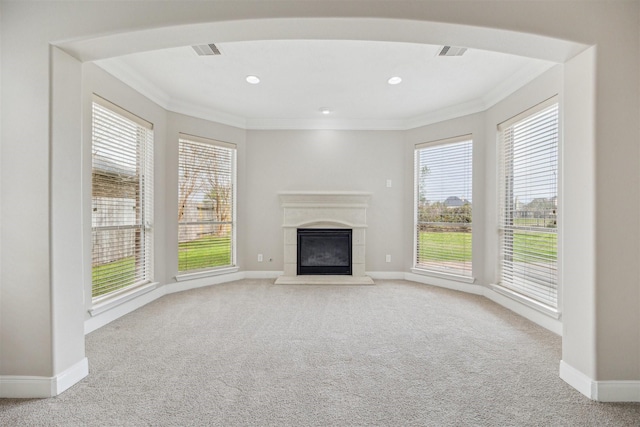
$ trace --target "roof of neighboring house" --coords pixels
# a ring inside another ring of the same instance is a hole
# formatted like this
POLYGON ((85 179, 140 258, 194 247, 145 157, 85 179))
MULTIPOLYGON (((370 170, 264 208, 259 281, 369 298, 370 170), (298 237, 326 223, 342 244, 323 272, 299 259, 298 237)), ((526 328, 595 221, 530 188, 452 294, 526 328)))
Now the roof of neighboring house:
POLYGON ((462 199, 456 196, 449 196, 444 202, 445 206, 450 207, 459 207, 463 206, 468 203, 469 203, 468 200, 462 199))
POLYGON ((93 169, 107 175, 116 175, 126 177, 136 177, 136 172, 135 167, 127 167, 124 165, 119 164, 112 160, 104 156, 97 154, 93 154, 93 169))

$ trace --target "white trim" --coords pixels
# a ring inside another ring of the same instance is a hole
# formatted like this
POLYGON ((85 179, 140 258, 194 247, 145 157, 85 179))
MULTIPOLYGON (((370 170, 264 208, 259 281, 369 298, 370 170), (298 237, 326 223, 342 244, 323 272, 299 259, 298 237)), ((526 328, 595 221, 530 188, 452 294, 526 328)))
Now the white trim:
POLYGON ((402 280, 406 277, 404 272, 384 271, 374 271, 372 272, 366 272, 365 274, 375 280, 402 280))
POLYGON ((451 144, 461 142, 473 141, 473 134, 466 134, 437 140, 419 143, 415 145, 415 150, 419 150, 425 148, 440 145, 451 144))
POLYGON ((559 373, 560 378, 566 382, 575 389, 590 399, 592 398, 592 386, 593 380, 589 377, 565 362, 564 360, 560 360, 559 373))
POLYGON ((404 273, 404 279, 410 281, 449 289, 477 295, 481 295, 501 306, 508 309, 558 335, 562 337, 562 322, 558 319, 536 309, 518 300, 513 299, 495 291, 489 287, 481 285, 463 283, 461 276, 438 277, 434 275, 417 274, 413 272, 411 273, 404 273))
POLYGON ((127 110, 123 108, 118 105, 111 102, 99 95, 94 93, 92 98, 93 102, 109 110, 113 113, 115 113, 139 125, 140 126, 149 130, 153 130, 153 124, 150 122, 127 110))
POLYGON ((242 129, 248 129, 247 123, 247 119, 237 115, 201 105, 195 105, 191 102, 184 102, 173 98, 167 105, 165 109, 173 113, 184 115, 209 121, 242 129))
POLYGON ((444 279, 471 284, 475 283, 476 279, 472 277, 449 273, 436 271, 437 270, 431 270, 419 268, 412 268, 411 271, 413 274, 426 276, 430 276, 439 278, 444 279))
POLYGON ((284 271, 244 271, 244 279, 276 279, 284 274, 284 271))
POLYGON ((593 399, 602 402, 640 402, 640 381, 621 381, 596 381, 594 387, 594 394, 593 399))
POLYGON ((244 273, 240 272, 233 273, 204 277, 186 281, 171 283, 164 286, 165 290, 165 294, 169 294, 198 288, 240 280, 244 279, 245 277, 244 273))
POLYGON ((179 274, 175 276, 176 281, 180 282, 190 280, 202 278, 229 274, 238 272, 239 268, 236 266, 228 267, 217 269, 204 270, 195 272, 179 274))
POLYGON ((237 272, 236 273, 224 274, 199 278, 196 278, 178 283, 171 283, 161 286, 155 287, 145 292, 138 293, 125 300, 121 300, 114 304, 98 312, 94 312, 91 317, 85 320, 84 325, 84 330, 85 334, 90 333, 115 320, 164 296, 173 293, 223 283, 240 280, 246 277, 245 273, 237 272))
POLYGON ((88 361, 86 357, 61 373, 52 377, 30 376, 0 376, 0 398, 49 398, 60 394, 84 378, 88 375, 88 361))
POLYGON ((482 286, 484 296, 494 302, 537 324, 554 333, 562 337, 562 322, 557 318, 537 309, 530 305, 524 304, 522 300, 517 300, 502 293, 499 293, 490 287, 482 286))
POLYGON ((561 315, 560 311, 523 295, 500 285, 492 284, 488 287, 494 291, 517 301, 529 307, 555 319, 560 319, 561 315))
POLYGON ((528 84, 532 81, 541 76, 552 68, 558 65, 557 63, 544 61, 546 62, 542 62, 530 63, 526 65, 521 69, 517 71, 500 83, 483 96, 482 99, 486 111, 515 92, 528 84))
POLYGON ((84 358, 55 377, 56 389, 56 395, 58 395, 65 391, 86 377, 89 373, 88 359, 85 356, 84 358))
POLYGON ((179 135, 179 139, 185 140, 189 142, 193 142, 225 148, 235 150, 237 149, 237 145, 234 143, 227 142, 216 139, 208 138, 180 132, 179 135))
POLYGON ((500 132, 514 124, 547 108, 555 104, 558 104, 559 95, 557 94, 541 102, 526 110, 521 112, 497 125, 497 130, 500 132))
POLYGON ((133 299, 139 296, 156 289, 158 284, 157 281, 132 288, 122 292, 118 292, 103 299, 98 298, 89 310, 89 313, 92 317, 112 309, 133 299))
POLYGON ((452 280, 451 278, 437 277, 429 275, 429 276, 421 274, 409 273, 404 273, 404 279, 415 282, 449 289, 477 295, 483 295, 484 287, 478 285, 462 283, 456 279, 459 277, 455 275, 456 280, 452 280))
POLYGON ((606 381, 595 381, 583 373, 561 359, 559 373, 560 378, 588 398, 601 402, 640 402, 640 381, 624 381, 620 380, 606 381))
POLYGON ((53 381, 53 377, 25 376, 0 376, 0 398, 44 398, 53 397, 55 390, 53 381))
POLYGON ((107 309, 95 313, 89 318, 84 321, 84 330, 85 334, 90 333, 123 316, 165 295, 165 285, 152 290, 138 294, 111 306, 107 309))

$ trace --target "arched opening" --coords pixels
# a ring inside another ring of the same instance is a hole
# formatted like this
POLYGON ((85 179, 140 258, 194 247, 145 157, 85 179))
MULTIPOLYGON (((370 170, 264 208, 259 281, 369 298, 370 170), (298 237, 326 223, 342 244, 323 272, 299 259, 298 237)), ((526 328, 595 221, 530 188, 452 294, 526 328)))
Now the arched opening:
MULTIPOLYGON (((562 63, 572 58, 585 49, 584 45, 528 34, 501 30, 441 23, 387 19, 324 19, 270 19, 187 25, 137 31, 72 42, 55 43, 53 44, 82 62, 87 62, 132 53, 170 47, 197 44, 209 41, 211 33, 216 34, 216 40, 223 41, 290 39, 374 40, 383 41, 442 44, 444 39, 448 44, 467 46, 548 60, 562 63)), ((65 97, 68 81, 60 81, 53 79, 53 107, 61 110, 78 112, 83 108, 78 100, 65 97)), ((70 70, 72 75, 78 76, 79 64, 55 54, 52 60, 54 74, 63 74, 70 70)), ((59 134, 54 133, 52 140, 53 152, 70 147, 79 158, 82 142, 77 140, 63 141, 59 134)), ((87 194, 80 181, 69 187, 61 188, 54 185, 52 199, 70 194, 87 194)), ((86 237, 78 234, 74 236, 79 247, 86 246, 86 237)), ((61 118, 54 115, 51 123, 54 129, 62 125, 61 118)), ((80 117, 67 117, 80 127, 80 117)), ((59 260, 61 268, 70 260, 59 260)))

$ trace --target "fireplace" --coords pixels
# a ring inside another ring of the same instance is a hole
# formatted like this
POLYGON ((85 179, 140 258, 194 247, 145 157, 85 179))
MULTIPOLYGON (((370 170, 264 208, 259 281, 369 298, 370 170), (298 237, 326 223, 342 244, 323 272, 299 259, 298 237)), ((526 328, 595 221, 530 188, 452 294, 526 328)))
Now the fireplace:
POLYGON ((283 209, 284 253, 284 273, 276 279, 275 284, 373 284, 373 280, 366 275, 365 262, 365 231, 367 227, 367 208, 371 193, 352 191, 286 191, 278 193, 283 209), (325 250, 325 244, 316 241, 326 240, 329 234, 337 233, 348 233, 349 237, 331 235, 329 243, 339 245, 342 249, 332 255, 325 250), (308 246, 306 240, 311 241, 310 250, 316 255, 308 255, 305 248, 299 249, 300 238, 303 246, 308 246), (303 230, 302 237, 298 235, 298 230, 303 230), (338 259, 327 261, 336 255, 338 259))
POLYGON ((305 228, 297 230, 297 275, 352 275, 352 229, 322 229, 305 228))

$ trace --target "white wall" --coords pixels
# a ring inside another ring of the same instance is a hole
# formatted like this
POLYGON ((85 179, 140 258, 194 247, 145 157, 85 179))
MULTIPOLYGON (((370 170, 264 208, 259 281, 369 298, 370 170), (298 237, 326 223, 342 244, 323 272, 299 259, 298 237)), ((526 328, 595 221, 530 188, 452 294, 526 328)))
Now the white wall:
MULTIPOLYGON (((65 202, 66 192, 57 193, 62 177, 54 154, 69 149, 77 156, 78 140, 60 140, 51 134, 68 114, 51 109, 75 104, 50 99, 66 95, 51 89, 51 62, 68 61, 50 52, 50 42, 77 48, 74 53, 102 57, 133 51, 208 41, 212 33, 224 40, 252 38, 356 38, 458 44, 565 61, 578 52, 558 39, 599 46, 591 62, 581 57, 564 76, 578 75, 583 82, 594 81, 581 86, 585 91, 572 91, 566 105, 580 104, 583 96, 593 101, 593 120, 584 120, 590 111, 563 117, 566 138, 583 137, 593 143, 594 167, 574 171, 593 184, 593 218, 583 224, 595 239, 564 239, 564 252, 593 254, 594 265, 586 283, 564 281, 564 288, 593 295, 594 305, 565 306, 563 317, 590 329, 595 348, 587 348, 574 367, 590 381, 640 381, 640 221, 640 174, 638 170, 640 132, 637 123, 640 112, 640 41, 638 21, 640 4, 636 1, 543 2, 525 1, 514 3, 484 1, 466 2, 462 9, 459 2, 381 2, 344 1, 326 6, 326 2, 169 2, 148 12, 148 2, 4 2, 0 19, 2 67, 1 122, 1 209, 2 229, 0 283, 2 287, 0 338, 0 375, 56 377, 68 362, 65 352, 53 344, 63 332, 53 326, 60 300, 75 300, 87 287, 82 283, 70 283, 57 288, 54 272, 68 268, 69 259, 55 257, 55 247, 60 244, 56 232, 68 224, 56 221, 51 207, 65 202), (576 69, 594 64, 595 74, 576 69), (626 209, 611 209, 623 199, 626 209)), ((584 267, 581 256, 563 262, 564 277, 579 277, 584 267)), ((578 141, 566 141, 564 156, 581 156, 582 148, 578 141)), ((63 245, 84 245, 74 234, 63 245)), ((578 350, 563 348, 568 357, 578 350)), ((71 133, 79 123, 67 123, 71 133)), ((568 339, 568 346, 579 345, 568 339)))
POLYGON ((563 110, 563 119, 572 122, 582 122, 589 125, 582 128, 569 128, 564 133, 564 142, 565 152, 572 155, 565 155, 563 161, 564 168, 562 176, 563 188, 563 199, 560 214, 560 223, 563 233, 559 241, 564 248, 579 246, 581 251, 563 250, 563 262, 568 265, 582 265, 581 269, 564 268, 562 279, 567 285, 562 288, 563 310, 575 315, 563 318, 563 361, 592 378, 596 377, 597 368, 595 359, 584 356, 595 352, 596 332, 595 290, 597 286, 596 281, 596 252, 597 244, 595 230, 588 226, 596 221, 596 196, 595 181, 596 167, 595 136, 593 132, 595 113, 595 100, 593 89, 595 85, 595 70, 593 66, 596 56, 595 46, 565 64, 565 104, 563 110))
POLYGON ((367 211, 366 250, 366 271, 401 271, 403 266, 404 179, 402 141, 402 133, 394 131, 355 131, 317 130, 313 131, 248 131, 246 172, 247 184, 244 194, 247 213, 246 221, 245 260, 244 269, 251 271, 283 271, 283 213, 277 193, 290 190, 327 190, 372 192, 372 197, 367 211), (258 253, 264 254, 265 262, 257 262, 258 253), (387 254, 391 254, 391 263, 384 262, 387 254), (392 187, 386 188, 387 179, 391 180, 392 187))

